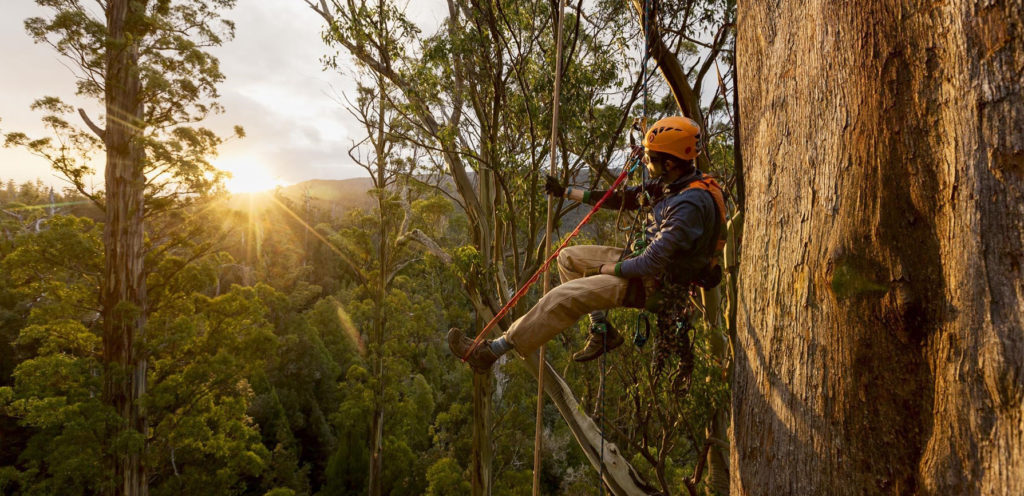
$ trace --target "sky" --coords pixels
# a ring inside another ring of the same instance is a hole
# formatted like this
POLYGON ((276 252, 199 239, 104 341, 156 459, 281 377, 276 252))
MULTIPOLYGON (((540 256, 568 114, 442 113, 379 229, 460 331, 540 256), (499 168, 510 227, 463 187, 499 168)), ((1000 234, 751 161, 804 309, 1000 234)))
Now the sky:
MULTIPOLYGON (((354 91, 355 83, 350 76, 322 70, 321 57, 330 52, 320 38, 323 21, 300 0, 239 0, 236 7, 224 16, 236 22, 236 38, 215 50, 226 78, 219 88, 225 112, 202 123, 224 137, 230 135, 235 124, 245 127, 246 137, 223 144, 214 165, 234 173, 236 190, 271 181, 288 185, 310 179, 340 179, 365 176, 366 172, 352 162, 347 153, 352 141, 358 141, 363 132, 338 101, 340 93, 354 91)), ((23 28, 24 18, 48 14, 48 10, 37 6, 33 0, 0 0, 0 47, 0 133, 22 131, 34 137, 46 135, 37 113, 29 110, 32 101, 43 96, 58 96, 74 106, 84 108, 94 117, 102 113, 100 104, 74 96, 75 79, 68 62, 47 45, 35 45, 23 28)), ((58 188, 64 185, 45 161, 23 150, 0 147, 0 180, 13 179, 18 182, 39 179, 58 188)), ((434 31, 446 12, 440 0, 410 0, 407 14, 428 33, 434 31)), ((95 164, 98 171, 95 184, 102 185, 102 163, 95 164)))

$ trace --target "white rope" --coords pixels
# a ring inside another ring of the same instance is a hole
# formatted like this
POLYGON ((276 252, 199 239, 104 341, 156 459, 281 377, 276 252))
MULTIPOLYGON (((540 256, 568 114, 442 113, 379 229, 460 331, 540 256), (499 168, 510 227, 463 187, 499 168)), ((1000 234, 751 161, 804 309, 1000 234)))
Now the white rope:
MULTIPOLYGON (((558 129, 562 72, 563 23, 566 0, 560 0, 559 5, 556 41, 556 63, 552 110, 552 131, 550 143, 550 172, 553 176, 557 176, 556 153, 558 129)), ((535 430, 533 483, 532 490, 533 496, 540 496, 540 477, 542 457, 542 423, 544 384, 544 376, 546 364, 544 345, 538 349, 539 357, 537 404, 535 430)), ((554 202, 553 197, 548 196, 546 232, 544 253, 549 253, 551 249, 551 238, 553 227, 553 214, 554 202)), ((550 272, 545 270, 543 277, 543 293, 547 294, 550 288, 550 272)))

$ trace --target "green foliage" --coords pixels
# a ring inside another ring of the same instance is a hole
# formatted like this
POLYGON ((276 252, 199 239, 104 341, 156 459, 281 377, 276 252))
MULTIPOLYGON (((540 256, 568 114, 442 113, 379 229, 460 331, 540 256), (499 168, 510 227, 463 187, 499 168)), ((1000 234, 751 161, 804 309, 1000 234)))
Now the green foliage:
POLYGON ((464 279, 472 277, 481 268, 483 258, 476 247, 467 245, 468 246, 462 246, 453 251, 453 264, 457 273, 464 279))
POLYGON ((233 287, 228 293, 212 298, 197 294, 190 297, 184 295, 151 316, 148 328, 151 337, 149 344, 152 349, 150 388, 144 404, 150 414, 153 434, 149 448, 154 466, 169 468, 165 471, 152 471, 156 482, 150 490, 155 494, 187 494, 214 487, 219 494, 236 492, 245 478, 260 475, 271 454, 261 443, 259 433, 246 412, 254 395, 247 379, 263 369, 265 357, 270 355, 276 345, 271 326, 266 319, 267 310, 258 296, 260 288, 233 287), (210 466, 220 467, 216 472, 207 471, 210 466))
POLYGON ((450 496, 469 495, 471 487, 466 477, 465 472, 454 459, 446 457, 436 461, 427 471, 427 476, 428 486, 425 494, 428 496, 450 496))
POLYGON ((11 372, 11 386, 1 394, 0 412, 32 433, 17 458, 19 465, 6 467, 5 472, 26 494, 70 491, 65 494, 88 494, 102 491, 113 483, 111 473, 96 469, 95 461, 109 455, 111 446, 103 441, 115 436, 120 418, 100 401, 103 387, 100 357, 100 338, 95 327, 97 313, 94 309, 102 250, 99 238, 102 228, 89 219, 56 215, 45 220, 45 228, 38 232, 29 231, 8 239, 11 249, 3 254, 0 267, 10 283, 5 286, 5 310, 21 327, 12 343, 14 352, 23 358, 11 372))
MULTIPOLYGON (((141 449, 143 441, 134 431, 121 431, 122 418, 102 402, 104 368, 100 362, 102 342, 97 324, 98 275, 102 266, 101 226, 84 217, 56 216, 45 219, 44 229, 10 238, 0 265, 11 284, 5 287, 4 311, 23 316, 22 327, 12 345, 21 359, 11 374, 12 386, 3 388, 0 405, 4 417, 14 419, 29 435, 13 466, 4 467, 5 478, 20 488, 15 494, 90 494, 104 491, 116 482, 98 461, 126 451, 141 449)), ((147 410, 151 424, 148 452, 153 494, 237 493, 248 478, 260 475, 270 457, 247 411, 253 395, 247 379, 261 370, 276 344, 258 288, 235 288, 214 298, 196 292, 196 288, 208 286, 215 264, 201 263, 184 267, 169 254, 155 264, 166 289, 149 317, 147 345, 150 351, 149 391, 141 406, 147 410)))

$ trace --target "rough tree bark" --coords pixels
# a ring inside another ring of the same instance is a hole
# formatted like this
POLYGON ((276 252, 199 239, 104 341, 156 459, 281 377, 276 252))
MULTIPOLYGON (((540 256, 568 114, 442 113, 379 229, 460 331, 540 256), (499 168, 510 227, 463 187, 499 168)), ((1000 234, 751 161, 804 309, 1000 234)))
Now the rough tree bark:
POLYGON ((733 392, 732 491, 736 494, 1024 494, 1024 330, 1024 289, 1021 268, 1024 248, 1024 10, 1021 0, 839 3, 818 0, 807 2, 749 2, 739 5, 738 61, 747 196, 733 392))
POLYGON ((473 408, 472 431, 472 444, 469 470, 472 496, 490 496, 493 490, 492 469, 494 456, 493 441, 490 429, 493 422, 493 407, 491 399, 494 392, 494 381, 493 374, 479 374, 473 373, 472 402, 473 408))
POLYGON ((140 47, 132 40, 139 40, 146 2, 110 0, 106 9, 109 40, 106 56, 105 100, 107 123, 104 138, 106 151, 105 192, 106 196, 104 237, 105 253, 105 268, 101 291, 104 360, 107 368, 105 376, 105 399, 124 420, 126 429, 133 430, 142 439, 143 449, 132 450, 114 463, 122 487, 111 489, 111 495, 144 496, 149 493, 143 455, 147 432, 146 415, 137 402, 146 391, 146 359, 142 345, 144 338, 146 290, 143 268, 144 253, 143 232, 145 178, 143 172, 145 153, 139 136, 143 117, 143 106, 139 97, 142 85, 138 68, 140 47))

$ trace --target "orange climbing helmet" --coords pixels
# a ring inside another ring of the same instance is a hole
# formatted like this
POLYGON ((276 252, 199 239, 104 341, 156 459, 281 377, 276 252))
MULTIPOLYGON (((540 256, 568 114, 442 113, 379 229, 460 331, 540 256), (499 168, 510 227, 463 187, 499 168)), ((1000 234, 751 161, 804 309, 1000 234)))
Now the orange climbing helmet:
POLYGON ((691 119, 680 116, 672 116, 661 119, 655 123, 647 131, 643 143, 646 151, 655 151, 669 154, 684 160, 692 160, 700 154, 700 129, 696 122, 691 119))

